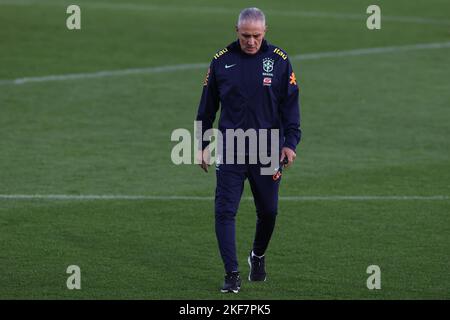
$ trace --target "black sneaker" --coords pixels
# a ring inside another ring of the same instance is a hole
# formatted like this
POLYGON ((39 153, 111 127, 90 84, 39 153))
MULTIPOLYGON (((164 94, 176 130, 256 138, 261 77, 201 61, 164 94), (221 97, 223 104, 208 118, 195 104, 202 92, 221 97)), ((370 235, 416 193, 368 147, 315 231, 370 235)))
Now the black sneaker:
POLYGON ((249 280, 250 281, 266 281, 265 262, 265 258, 264 256, 260 258, 256 257, 257 256, 252 256, 252 251, 251 251, 248 258, 248 263, 250 267, 249 280))
POLYGON ((226 274, 224 284, 221 290, 222 293, 227 293, 229 292, 238 293, 240 289, 241 285, 241 280, 239 272, 231 272, 226 274))

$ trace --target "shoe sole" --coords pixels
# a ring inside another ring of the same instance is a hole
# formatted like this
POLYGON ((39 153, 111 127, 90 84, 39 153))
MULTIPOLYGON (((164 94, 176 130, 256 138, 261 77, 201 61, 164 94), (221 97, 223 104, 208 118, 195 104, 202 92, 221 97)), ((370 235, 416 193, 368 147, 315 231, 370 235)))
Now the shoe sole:
POLYGON ((224 293, 233 293, 237 294, 239 292, 240 288, 239 286, 237 290, 227 290, 221 289, 221 292, 224 293))
POLYGON ((261 281, 265 282, 267 277, 265 276, 264 280, 251 280, 251 277, 250 279, 252 265, 251 264, 250 256, 248 256, 248 263, 250 268, 249 277, 248 275, 248 280, 252 282, 257 282, 261 281))

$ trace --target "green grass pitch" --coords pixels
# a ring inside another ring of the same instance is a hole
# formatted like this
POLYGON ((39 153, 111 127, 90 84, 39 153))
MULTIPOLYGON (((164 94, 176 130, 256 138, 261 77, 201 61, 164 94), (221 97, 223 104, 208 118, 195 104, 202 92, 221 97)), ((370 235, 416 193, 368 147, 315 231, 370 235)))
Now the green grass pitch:
MULTIPOLYGON (((14 79, 73 74, 209 62, 216 51, 235 40, 234 25, 239 10, 255 4, 249 1, 80 0, 82 30, 68 31, 66 25, 68 1, 0 0, 0 196, 0 299, 450 299, 450 48, 399 50, 375 54, 334 56, 292 61, 301 89, 303 139, 295 165, 284 173, 280 196, 323 196, 322 200, 280 201, 277 225, 267 255, 268 282, 244 284, 239 295, 223 295, 218 291, 223 280, 223 269, 215 238, 213 201, 163 198, 167 196, 213 197, 215 184, 214 169, 206 174, 195 165, 172 165, 170 132, 178 127, 192 130, 206 69, 201 68, 56 81, 42 81, 14 84, 14 79), (67 200, 4 198, 8 195, 136 195, 163 196, 158 200, 67 200), (367 290, 367 266, 378 265, 381 269, 382 290, 367 290), (81 290, 68 290, 66 269, 70 264, 81 267, 81 290), (330 200, 332 196, 382 196, 378 199, 330 200), (418 196, 405 200, 388 196, 418 196)), ((450 2, 444 1, 295 0, 278 2, 258 0, 258 6, 265 11, 269 28, 266 38, 292 55, 382 47, 450 42, 450 2), (382 30, 369 31, 366 27, 366 7, 378 3, 382 13, 382 30)), ((244 278, 248 275, 246 256, 253 240, 255 216, 253 201, 242 200, 237 219, 238 254, 244 278)), ((248 184, 244 196, 251 196, 248 184)))

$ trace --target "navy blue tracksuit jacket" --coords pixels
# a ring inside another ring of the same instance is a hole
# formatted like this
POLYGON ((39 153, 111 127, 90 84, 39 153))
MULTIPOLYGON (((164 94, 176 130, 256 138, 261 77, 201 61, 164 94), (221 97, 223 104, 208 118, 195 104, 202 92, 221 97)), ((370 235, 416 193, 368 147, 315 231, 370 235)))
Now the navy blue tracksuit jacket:
MULTIPOLYGON (((221 108, 218 129, 223 132, 227 129, 280 129, 281 146, 285 146, 294 150, 301 139, 299 101, 299 92, 294 72, 285 52, 263 40, 260 51, 255 55, 248 55, 241 51, 238 41, 234 42, 216 54, 211 62, 205 82, 196 120, 202 121, 203 132, 212 127, 220 102, 221 108)), ((204 148, 209 142, 203 142, 204 148)))
MULTIPOLYGON (((218 127, 225 137, 225 129, 280 129, 280 148, 287 147, 295 151, 301 137, 300 122, 299 91, 296 78, 286 52, 264 40, 258 53, 250 56, 242 51, 237 40, 215 54, 210 66, 204 83, 202 95, 197 114, 197 121, 202 121, 202 134, 212 127, 220 104, 220 116, 218 127)), ((252 250, 258 255, 263 255, 267 247, 274 228, 278 202, 278 189, 280 180, 274 181, 271 176, 260 175, 260 164, 229 164, 223 163, 216 166, 217 181, 215 203, 216 225, 216 233, 226 272, 238 271, 235 241, 235 219, 243 189, 245 178, 249 180, 255 202, 257 217, 256 233, 252 250)), ((208 145, 208 141, 202 143, 203 148, 208 145)))

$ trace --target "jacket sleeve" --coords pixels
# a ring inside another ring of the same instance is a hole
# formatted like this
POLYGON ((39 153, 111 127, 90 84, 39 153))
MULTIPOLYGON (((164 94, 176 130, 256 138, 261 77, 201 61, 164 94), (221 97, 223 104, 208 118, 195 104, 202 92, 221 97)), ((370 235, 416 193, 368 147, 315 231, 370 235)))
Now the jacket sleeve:
POLYGON ((219 108, 219 94, 216 79, 214 67, 214 59, 210 65, 205 80, 203 84, 203 89, 201 98, 198 109, 196 120, 201 121, 202 125, 202 130, 197 132, 197 137, 202 146, 202 150, 209 145, 210 141, 203 141, 202 138, 205 131, 212 128, 217 112, 219 108), (201 133, 201 136, 198 135, 201 133))
POLYGON ((301 139, 300 118, 299 87, 298 87, 296 78, 289 60, 287 60, 286 73, 284 74, 283 89, 283 96, 280 108, 281 119, 283 128, 284 138, 284 142, 283 147, 287 147, 295 151, 297 146, 301 139))

